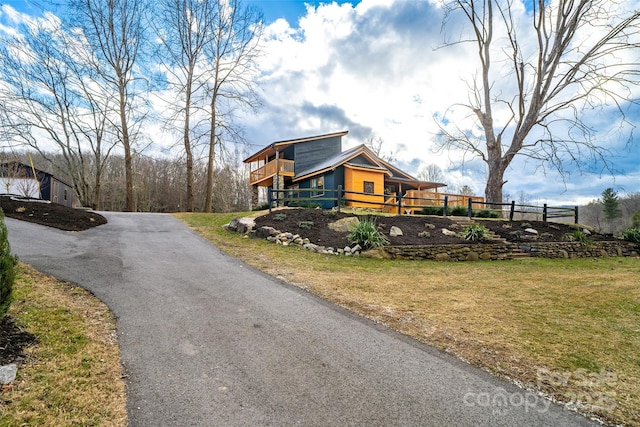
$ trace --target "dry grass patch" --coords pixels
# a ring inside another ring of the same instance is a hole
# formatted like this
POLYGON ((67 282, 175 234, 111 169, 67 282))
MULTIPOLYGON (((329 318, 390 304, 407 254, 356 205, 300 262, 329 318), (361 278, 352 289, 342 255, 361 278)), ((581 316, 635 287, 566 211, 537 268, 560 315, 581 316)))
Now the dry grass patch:
POLYGON ((425 261, 394 261, 320 255, 292 247, 284 247, 235 235, 222 230, 220 226, 239 214, 182 214, 177 216, 219 247, 253 266, 422 341, 432 344, 476 365, 513 380, 526 387, 539 390, 588 414, 593 414, 608 422, 640 426, 640 279, 640 260, 613 258, 570 260, 529 259, 509 261, 465 263, 441 263, 425 261))
POLYGON ((28 361, 19 368, 18 377, 11 387, 6 388, 0 395, 1 426, 21 426, 25 425, 44 426, 123 426, 127 425, 125 386, 122 380, 123 371, 120 362, 114 318, 109 309, 87 291, 44 275, 21 263, 14 287, 15 299, 8 313, 19 326, 37 337, 37 342, 26 350, 28 361))

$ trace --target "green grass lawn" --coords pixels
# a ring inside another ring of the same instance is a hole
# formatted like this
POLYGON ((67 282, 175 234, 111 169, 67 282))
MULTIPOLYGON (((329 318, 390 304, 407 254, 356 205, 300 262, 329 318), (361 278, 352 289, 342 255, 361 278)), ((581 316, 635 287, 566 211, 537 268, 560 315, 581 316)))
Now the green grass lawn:
POLYGON ((19 367, 17 381, 0 391, 0 426, 127 426, 125 389, 115 329, 115 320, 107 307, 85 290, 56 280, 37 272, 27 265, 19 264, 14 288, 14 300, 8 313, 21 328, 36 336, 36 343, 26 349, 27 360, 19 367))
POLYGON ((608 422, 640 426, 640 259, 622 258, 576 259, 569 260, 529 259, 467 263, 418 261, 382 260, 314 254, 296 247, 283 247, 264 241, 244 238, 225 231, 221 226, 235 217, 249 214, 181 214, 175 215, 217 246, 253 266, 367 317, 374 319, 419 340, 436 346, 476 365, 544 392, 564 402, 571 402, 584 413, 594 414, 608 422))

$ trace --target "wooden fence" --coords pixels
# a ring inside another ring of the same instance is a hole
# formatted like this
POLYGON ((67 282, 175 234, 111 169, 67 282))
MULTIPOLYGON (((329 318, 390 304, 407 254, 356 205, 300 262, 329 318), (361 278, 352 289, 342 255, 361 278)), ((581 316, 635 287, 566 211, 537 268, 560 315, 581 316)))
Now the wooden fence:
POLYGON ((389 194, 374 194, 361 192, 345 191, 339 185, 337 190, 323 189, 321 195, 316 195, 319 190, 306 188, 300 189, 286 189, 280 190, 268 189, 268 199, 269 211, 274 206, 293 206, 308 207, 321 206, 322 202, 332 202, 333 206, 339 210, 343 207, 362 207, 387 213, 408 214, 414 214, 455 215, 473 217, 482 217, 507 218, 511 221, 515 219, 515 214, 520 214, 526 219, 539 219, 545 222, 560 218, 571 218, 577 225, 578 221, 578 207, 562 207, 526 205, 518 205, 513 201, 509 203, 497 203, 485 202, 484 198, 476 196, 468 196, 409 190, 405 195, 389 194))

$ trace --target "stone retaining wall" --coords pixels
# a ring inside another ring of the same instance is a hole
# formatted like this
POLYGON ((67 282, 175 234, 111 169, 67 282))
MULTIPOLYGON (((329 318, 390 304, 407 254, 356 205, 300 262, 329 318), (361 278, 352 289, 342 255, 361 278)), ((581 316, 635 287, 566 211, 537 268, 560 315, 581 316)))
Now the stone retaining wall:
POLYGON ((521 245, 520 249, 531 254, 532 256, 550 258, 574 258, 597 257, 638 257, 640 252, 640 245, 629 242, 621 241, 606 241, 604 242, 593 242, 585 246, 577 242, 538 243, 530 243, 525 245, 521 245))
POLYGON ((391 258, 398 259, 425 260, 448 261, 466 261, 489 260, 500 260, 511 259, 513 256, 513 249, 506 245, 502 244, 472 244, 468 245, 425 246, 392 246, 384 247, 384 251, 389 254, 391 258))
POLYGON ((434 246, 393 246, 385 247, 384 250, 391 258, 398 259, 448 261, 502 260, 522 256, 518 254, 524 253, 534 257, 557 258, 613 257, 638 257, 640 252, 640 245, 622 241, 608 241, 606 242, 594 242, 585 247, 577 242, 537 243, 530 243, 520 246, 505 244, 481 244, 434 246))
POLYGON ((503 260, 526 256, 553 258, 620 257, 640 257, 640 244, 622 241, 592 242, 586 246, 578 242, 532 242, 522 243, 518 245, 513 243, 487 243, 479 244, 475 243, 437 246, 391 246, 363 252, 359 246, 339 248, 328 248, 312 244, 302 236, 289 233, 283 233, 271 227, 262 227, 254 229, 255 224, 252 219, 240 218, 235 218, 224 227, 230 231, 246 234, 252 237, 266 239, 282 245, 297 245, 309 250, 325 254, 416 260, 456 261, 503 260))

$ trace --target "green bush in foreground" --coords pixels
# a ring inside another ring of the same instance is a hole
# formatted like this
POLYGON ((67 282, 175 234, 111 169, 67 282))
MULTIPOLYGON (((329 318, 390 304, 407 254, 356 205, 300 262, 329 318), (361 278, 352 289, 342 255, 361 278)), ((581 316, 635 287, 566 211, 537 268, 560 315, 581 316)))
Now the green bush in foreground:
POLYGON ((640 243, 640 228, 629 228, 621 233, 621 236, 623 240, 631 242, 640 243))
POLYGON ((467 207, 461 206, 454 206, 450 211, 450 215, 455 216, 466 216, 468 215, 468 211, 467 207))
POLYGON ((443 214, 443 208, 439 206, 423 206, 421 210, 421 214, 423 215, 427 215, 442 216, 443 214))
POLYGON ((463 230, 462 234, 465 239, 474 242, 484 241, 489 239, 488 229, 484 226, 479 224, 470 224, 463 230))
POLYGON ((588 247, 591 243, 587 233, 586 233, 582 230, 577 229, 571 233, 565 234, 564 239, 565 240, 571 242, 578 242, 584 247, 588 247))
POLYGON ((8 238, 7 229, 4 220, 4 213, 0 208, 0 319, 3 319, 12 301, 12 292, 15 275, 15 267, 17 263, 17 257, 12 255, 8 238))
POLYGON ((384 246, 390 243, 387 237, 378 230, 375 219, 368 217, 363 217, 353 228, 348 237, 351 242, 359 245, 365 250, 384 246))
POLYGON ((499 212, 491 210, 486 209, 475 212, 473 212, 473 216, 479 218, 499 218, 500 216, 499 212))

